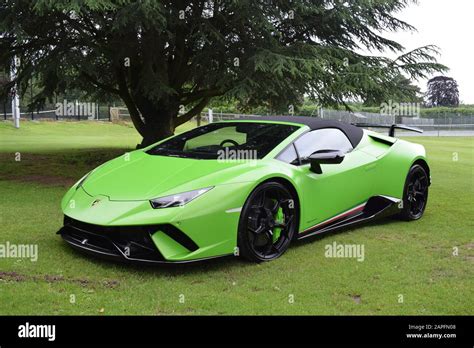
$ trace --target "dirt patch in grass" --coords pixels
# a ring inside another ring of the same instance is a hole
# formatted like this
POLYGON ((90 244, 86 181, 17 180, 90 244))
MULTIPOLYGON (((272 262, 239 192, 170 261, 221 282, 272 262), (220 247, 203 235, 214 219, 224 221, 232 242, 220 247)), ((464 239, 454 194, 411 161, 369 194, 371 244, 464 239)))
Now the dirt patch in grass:
POLYGON ((5 281, 15 282, 34 281, 44 281, 50 283, 54 283, 65 282, 78 284, 85 287, 86 286, 94 287, 95 286, 102 286, 108 288, 117 288, 121 283, 117 280, 112 279, 99 281, 85 278, 67 278, 61 275, 37 275, 33 276, 22 274, 15 272, 4 272, 0 271, 0 280, 5 281))
POLYGON ((27 279, 27 277, 25 275, 19 274, 16 272, 0 272, 0 280, 6 280, 18 282, 26 281, 27 279))
POLYGON ((361 295, 349 295, 356 304, 360 304, 361 302, 361 295))

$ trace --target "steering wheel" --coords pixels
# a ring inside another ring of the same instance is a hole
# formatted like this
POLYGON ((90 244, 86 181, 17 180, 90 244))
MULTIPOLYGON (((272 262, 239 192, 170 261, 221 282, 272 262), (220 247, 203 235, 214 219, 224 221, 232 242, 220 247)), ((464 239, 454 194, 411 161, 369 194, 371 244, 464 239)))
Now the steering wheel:
POLYGON ((220 144, 220 147, 224 147, 223 145, 226 143, 230 143, 234 146, 238 146, 239 144, 235 141, 231 139, 227 139, 223 140, 220 144))

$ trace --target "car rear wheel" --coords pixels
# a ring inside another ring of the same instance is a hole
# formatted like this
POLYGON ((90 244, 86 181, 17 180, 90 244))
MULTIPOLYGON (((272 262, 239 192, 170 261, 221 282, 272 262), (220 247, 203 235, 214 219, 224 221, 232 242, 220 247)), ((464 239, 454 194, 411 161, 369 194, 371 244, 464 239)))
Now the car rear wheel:
POLYGON ((422 217, 427 204, 428 196, 429 178, 425 169, 420 165, 416 164, 411 167, 407 177, 404 189, 403 204, 402 210, 399 216, 402 219, 408 221, 420 219, 422 217))
POLYGON ((295 198, 289 190, 282 184, 275 182, 267 182, 257 187, 249 196, 242 210, 239 224, 238 239, 239 255, 240 255, 251 261, 257 262, 273 260, 282 255, 288 248, 297 228, 296 210, 295 198))

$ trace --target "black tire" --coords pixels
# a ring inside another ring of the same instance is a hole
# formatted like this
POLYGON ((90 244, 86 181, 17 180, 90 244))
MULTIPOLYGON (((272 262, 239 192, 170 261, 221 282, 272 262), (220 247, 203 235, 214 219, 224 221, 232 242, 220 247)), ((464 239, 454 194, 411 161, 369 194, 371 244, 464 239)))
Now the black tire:
POLYGON ((403 201, 402 209, 398 217, 403 220, 408 221, 418 220, 422 217, 426 207, 428 199, 429 178, 428 174, 423 166, 416 164, 409 169, 404 188, 403 201))
POLYGON ((256 188, 249 196, 242 210, 239 223, 238 236, 238 241, 239 255, 253 262, 258 262, 274 260, 283 254, 288 248, 295 234, 297 226, 297 217, 296 200, 292 193, 283 185, 277 182, 266 182, 256 188))

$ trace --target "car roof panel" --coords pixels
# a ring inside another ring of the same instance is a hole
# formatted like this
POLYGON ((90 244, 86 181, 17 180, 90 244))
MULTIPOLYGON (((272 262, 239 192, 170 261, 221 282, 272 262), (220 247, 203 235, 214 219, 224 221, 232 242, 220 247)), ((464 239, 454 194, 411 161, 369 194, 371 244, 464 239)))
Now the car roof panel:
POLYGON ((328 120, 316 117, 296 116, 265 116, 257 117, 253 116, 251 117, 240 118, 235 121, 243 121, 247 120, 256 121, 260 121, 281 122, 299 124, 308 126, 311 130, 315 130, 329 128, 334 128, 338 129, 344 133, 347 137, 351 143, 354 148, 359 144, 362 138, 364 133, 362 129, 351 124, 338 121, 334 120, 328 120))

